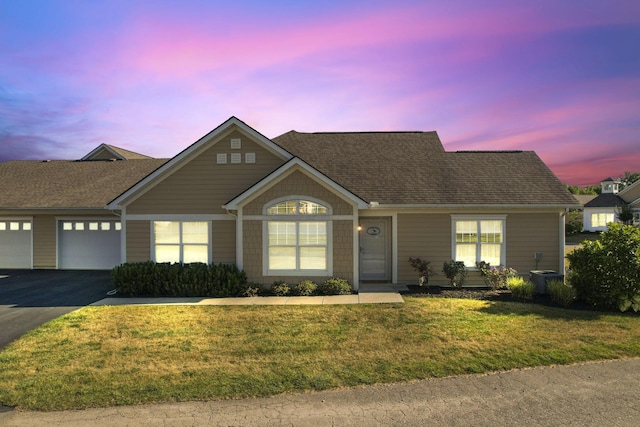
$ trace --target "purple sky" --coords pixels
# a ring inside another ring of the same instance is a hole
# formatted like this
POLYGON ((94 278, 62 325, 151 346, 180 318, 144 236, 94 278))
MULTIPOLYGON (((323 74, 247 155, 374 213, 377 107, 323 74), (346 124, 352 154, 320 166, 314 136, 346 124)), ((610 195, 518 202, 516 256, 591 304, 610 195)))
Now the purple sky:
POLYGON ((0 0, 0 159, 78 159, 103 142, 157 157, 173 156, 233 114, 269 138, 293 129, 300 131, 437 130, 447 150, 535 150, 563 182, 578 185, 597 184, 602 178, 620 176, 625 171, 640 172, 640 0, 572 0, 312 1, 219 1, 205 0, 155 1, 0 0))

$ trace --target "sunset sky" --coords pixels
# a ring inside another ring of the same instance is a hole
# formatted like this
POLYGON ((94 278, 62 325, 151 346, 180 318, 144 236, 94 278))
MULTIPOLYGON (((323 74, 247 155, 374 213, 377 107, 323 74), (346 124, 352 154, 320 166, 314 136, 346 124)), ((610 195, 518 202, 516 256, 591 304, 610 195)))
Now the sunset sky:
POLYGON ((640 0, 419 0, 262 1, 164 0, 0 0, 0 159, 78 159, 103 142, 157 157, 171 157, 233 115, 270 138, 293 129, 304 132, 328 131, 437 130, 447 150, 535 150, 564 183, 590 186, 609 176, 618 177, 626 171, 640 172, 640 0))

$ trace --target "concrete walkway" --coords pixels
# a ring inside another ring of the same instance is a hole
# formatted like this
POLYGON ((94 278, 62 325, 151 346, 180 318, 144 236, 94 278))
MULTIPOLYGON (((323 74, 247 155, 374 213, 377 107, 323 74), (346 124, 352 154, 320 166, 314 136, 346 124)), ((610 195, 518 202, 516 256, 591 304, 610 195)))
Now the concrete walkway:
POLYGON ((640 418, 640 358, 566 366, 535 368, 483 375, 474 375, 320 392, 282 395, 270 398, 199 402, 173 403, 45 413, 16 411, 0 412, 0 425, 8 427, 23 426, 195 426, 340 426, 612 426, 637 426, 640 418))
POLYGON ((284 296, 225 298, 203 298, 199 297, 189 298, 125 298, 109 297, 96 302, 90 305, 96 306, 107 305, 113 306, 122 305, 215 305, 219 306, 242 305, 320 305, 343 304, 367 304, 390 303, 405 303, 399 292, 404 287, 390 284, 361 284, 359 294, 345 295, 319 296, 284 296))

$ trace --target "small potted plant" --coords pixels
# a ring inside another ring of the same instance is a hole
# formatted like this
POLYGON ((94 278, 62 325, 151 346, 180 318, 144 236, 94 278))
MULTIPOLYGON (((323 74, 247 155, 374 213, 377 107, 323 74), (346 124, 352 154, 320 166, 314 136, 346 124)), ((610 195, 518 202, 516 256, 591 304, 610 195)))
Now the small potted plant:
POLYGON ((428 285, 429 277, 435 274, 431 266, 430 265, 430 261, 419 257, 414 258, 410 256, 409 262, 413 269, 418 273, 419 279, 419 285, 422 286, 428 285))

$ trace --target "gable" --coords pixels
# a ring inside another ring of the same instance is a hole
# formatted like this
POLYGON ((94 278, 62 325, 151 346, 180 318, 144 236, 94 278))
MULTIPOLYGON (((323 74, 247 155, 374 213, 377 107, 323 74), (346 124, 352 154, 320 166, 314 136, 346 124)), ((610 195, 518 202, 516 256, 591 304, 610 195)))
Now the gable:
MULTIPOLYGON (((286 151, 258 132, 235 117, 232 117, 178 154, 160 168, 111 201, 107 206, 108 209, 115 210, 129 205, 176 172, 213 146, 224 139, 228 139, 229 146, 222 147, 216 154, 216 163, 207 162, 207 166, 224 166, 228 164, 240 170, 240 165, 245 165, 248 170, 258 169, 268 164, 268 160, 255 161, 251 164, 244 156, 248 152, 246 146, 244 152, 232 147, 232 132, 236 131, 241 134, 241 138, 246 137, 271 154, 270 159, 277 158, 282 163, 291 158, 291 154, 286 151), (229 162, 221 165, 217 159, 217 154, 226 154, 229 162), (242 155, 240 163, 233 163, 231 150, 242 155)), ((139 203, 138 209, 148 209, 164 211, 166 207, 172 209, 180 209, 179 201, 158 207, 154 207, 157 197, 150 197, 146 205, 139 203)), ((188 173, 186 173, 186 184, 192 183, 188 173)))
POLYGON ((122 160, 145 159, 152 159, 152 157, 121 148, 106 144, 101 144, 81 159, 82 161, 95 160, 122 160))
POLYGON ((627 203, 631 204, 636 208, 640 203, 640 179, 627 187, 617 195, 627 203))
POLYGON ((192 156, 185 159, 177 166, 151 184, 144 192, 127 204, 127 214, 227 214, 222 206, 226 201, 245 190, 283 164, 285 160, 251 136, 237 127, 231 127, 206 144, 192 156), (234 145, 239 142, 241 148, 232 148, 232 140, 234 145), (218 156, 225 158, 222 164, 218 156))
POLYGON ((279 200, 299 198, 310 198, 322 201, 332 207, 334 215, 353 215, 353 205, 299 169, 290 173, 285 177, 258 195, 243 207, 243 215, 262 215, 264 206, 269 203, 275 200, 279 200))

